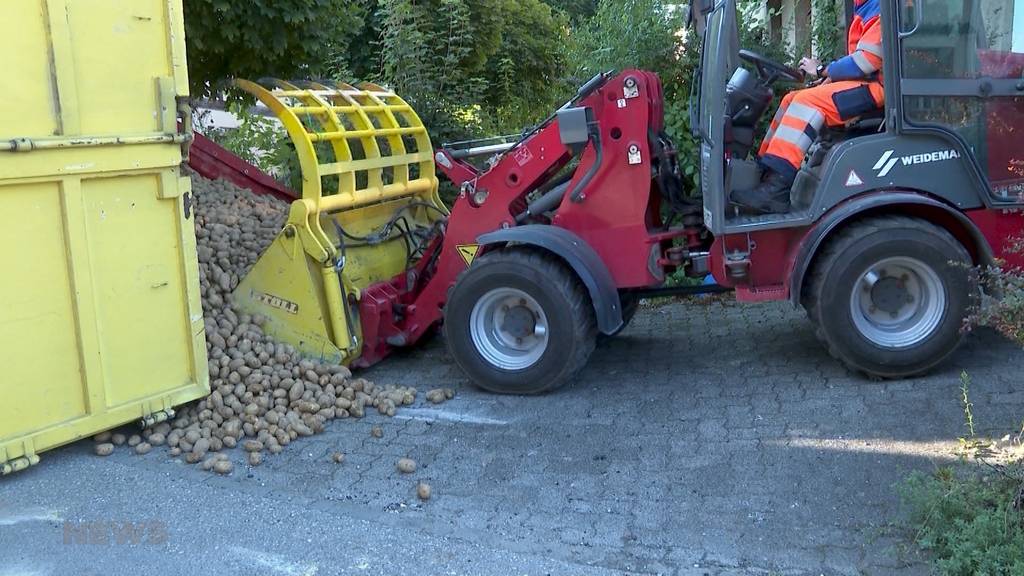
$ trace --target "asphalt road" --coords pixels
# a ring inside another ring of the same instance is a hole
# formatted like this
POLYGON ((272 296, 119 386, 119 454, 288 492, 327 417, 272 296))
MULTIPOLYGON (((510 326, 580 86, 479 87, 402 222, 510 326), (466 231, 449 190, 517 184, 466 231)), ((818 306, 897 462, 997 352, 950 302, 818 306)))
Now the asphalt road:
POLYGON ((1017 429, 1024 414, 1023 352, 989 332, 972 335, 952 361, 927 378, 895 382, 871 381, 847 372, 824 353, 803 316, 784 304, 753 306, 704 302, 643 310, 623 336, 601 344, 577 384, 540 398, 496 397, 476 390, 465 383, 437 340, 363 374, 380 383, 457 387, 458 397, 440 406, 418 404, 389 419, 378 416, 330 423, 325 434, 297 442, 253 470, 234 452, 235 473, 221 478, 168 457, 163 449, 140 457, 123 447, 107 459, 94 456, 88 440, 47 453, 39 466, 0 481, 0 576, 160 574, 279 575, 548 575, 647 574, 712 575, 927 574, 927 568, 901 538, 899 502, 894 486, 912 470, 927 470, 949 462, 964 428, 958 388, 961 369, 971 372, 975 420, 983 433, 1017 429), (404 477, 395 471, 396 459, 407 456, 419 462, 417 473, 404 477), (431 483, 434 498, 422 504, 414 494, 417 480, 431 483), (341 466, 329 461, 335 450, 348 454, 341 466), (373 425, 383 426, 383 439, 369 436, 373 425))

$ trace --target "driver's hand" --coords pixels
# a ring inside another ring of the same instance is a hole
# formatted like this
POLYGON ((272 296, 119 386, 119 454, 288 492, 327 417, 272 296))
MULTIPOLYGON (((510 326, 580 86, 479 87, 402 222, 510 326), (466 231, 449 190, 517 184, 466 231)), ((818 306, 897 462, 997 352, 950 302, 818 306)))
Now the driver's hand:
POLYGON ((817 70, 820 64, 820 61, 813 58, 805 57, 800 60, 798 67, 801 70, 810 78, 817 78, 817 70))

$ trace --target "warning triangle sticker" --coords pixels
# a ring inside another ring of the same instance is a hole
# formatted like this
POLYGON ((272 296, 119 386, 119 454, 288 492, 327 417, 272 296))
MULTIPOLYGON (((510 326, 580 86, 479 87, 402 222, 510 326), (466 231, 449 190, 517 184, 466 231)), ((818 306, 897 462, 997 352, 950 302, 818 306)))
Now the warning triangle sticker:
POLYGON ((471 266, 480 250, 480 244, 466 244, 456 246, 457 251, 466 263, 467 267, 471 266))
POLYGON ((851 170, 845 184, 847 187, 851 187, 860 186, 864 184, 863 180, 859 176, 854 170, 851 170))

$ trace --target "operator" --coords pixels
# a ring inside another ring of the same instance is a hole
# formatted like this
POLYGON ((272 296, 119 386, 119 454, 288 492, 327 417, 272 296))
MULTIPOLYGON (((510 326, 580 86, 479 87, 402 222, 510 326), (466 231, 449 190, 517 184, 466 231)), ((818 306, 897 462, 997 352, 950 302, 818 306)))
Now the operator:
POLYGON ((808 149, 817 138, 823 126, 836 127, 849 123, 865 113, 884 107, 884 94, 882 82, 882 43, 879 0, 855 0, 855 14, 848 33, 848 55, 825 66, 811 58, 802 58, 799 68, 817 81, 815 86, 789 93, 784 98, 759 151, 760 162, 764 170, 761 183, 751 189, 733 191, 731 201, 741 207, 764 213, 788 212, 790 208, 790 190, 808 149))

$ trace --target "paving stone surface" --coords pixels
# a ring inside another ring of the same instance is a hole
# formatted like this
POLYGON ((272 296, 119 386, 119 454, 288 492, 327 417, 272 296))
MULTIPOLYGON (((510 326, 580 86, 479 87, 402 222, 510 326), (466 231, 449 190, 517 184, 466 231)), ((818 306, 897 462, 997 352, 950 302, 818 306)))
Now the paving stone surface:
POLYGON ((144 569, 166 574, 556 574, 794 575, 928 574, 927 565, 901 540, 899 502, 894 486, 911 472, 950 463, 964 426, 959 387, 961 370, 971 373, 974 416, 983 434, 1017 429, 1024 414, 1024 352, 990 332, 973 333, 952 360, 927 377, 902 381, 872 381, 847 371, 823 351, 803 314, 784 304, 752 305, 706 300, 643 309, 622 336, 602 342, 578 382, 553 394, 532 398, 491 396, 470 386, 447 356, 440 337, 362 374, 378 383, 457 388, 457 398, 438 407, 420 402, 389 420, 375 414, 361 421, 333 421, 322 435, 302 440, 250 470, 235 453, 236 471, 222 478, 170 459, 161 451, 137 457, 124 448, 105 460, 92 455, 88 440, 45 454, 41 465, 0 481, 0 574, 132 574, 144 569), (83 528, 99 530, 113 521, 111 543, 82 544, 83 528), (137 544, 115 529, 124 522, 151 523, 137 544), (414 475, 400 475, 394 465, 400 457, 413 457, 420 465, 414 475), (431 483, 434 497, 424 504, 415 497, 416 481, 431 483), (348 455, 341 466, 329 461, 334 450, 348 455), (383 439, 369 435, 375 424, 384 428, 383 439))

